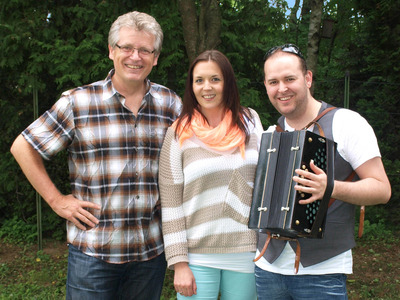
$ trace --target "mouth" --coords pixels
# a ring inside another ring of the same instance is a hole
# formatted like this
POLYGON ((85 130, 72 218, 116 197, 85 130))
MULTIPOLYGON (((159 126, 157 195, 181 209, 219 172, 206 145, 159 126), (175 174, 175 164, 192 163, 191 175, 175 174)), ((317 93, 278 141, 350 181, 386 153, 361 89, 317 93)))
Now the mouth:
POLYGON ((290 100, 292 97, 293 96, 287 96, 283 97, 278 97, 279 102, 280 101, 284 101, 282 102, 290 100))
POLYGON ((202 97, 207 100, 212 99, 216 96, 215 94, 211 94, 209 95, 203 95, 202 97))
POLYGON ((134 65, 126 64, 125 66, 131 69, 138 70, 138 69, 142 69, 144 67, 140 65, 134 65))

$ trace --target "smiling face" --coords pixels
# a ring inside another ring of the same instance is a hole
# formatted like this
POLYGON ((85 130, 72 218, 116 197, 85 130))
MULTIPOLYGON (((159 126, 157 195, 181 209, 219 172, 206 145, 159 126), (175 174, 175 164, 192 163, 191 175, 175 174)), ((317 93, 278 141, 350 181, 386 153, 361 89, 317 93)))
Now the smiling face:
POLYGON ((224 79, 220 68, 216 62, 212 61, 201 61, 194 67, 193 72, 193 83, 192 81, 193 92, 199 105, 200 110, 207 118, 210 122, 209 116, 213 115, 218 114, 222 116, 225 109, 225 105, 223 101, 223 97, 224 79))
MULTIPOLYGON (((112 48, 109 44, 109 57, 114 63, 115 73, 112 80, 118 85, 128 87, 132 85, 142 84, 152 70, 153 66, 157 65, 158 57, 154 53, 144 56, 139 54, 137 50, 134 50, 132 54, 127 54, 117 47, 112 48)), ((117 44, 122 47, 133 47, 136 49, 143 48, 153 52, 154 46, 155 37, 152 35, 144 31, 140 31, 127 27, 122 27, 119 32, 119 40, 117 44)))
POLYGON ((264 82, 268 96, 273 106, 283 115, 288 119, 296 120, 302 117, 306 113, 310 98, 312 98, 309 91, 312 83, 312 74, 309 70, 304 74, 298 57, 293 54, 283 52, 279 52, 267 59, 264 65, 265 78, 264 82))

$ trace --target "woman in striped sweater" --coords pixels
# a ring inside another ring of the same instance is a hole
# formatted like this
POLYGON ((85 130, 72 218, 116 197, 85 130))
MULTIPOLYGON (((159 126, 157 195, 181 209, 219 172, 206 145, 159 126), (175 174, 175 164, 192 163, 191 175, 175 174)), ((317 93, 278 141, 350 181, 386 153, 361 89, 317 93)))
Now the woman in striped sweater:
POLYGON ((253 110, 241 106, 234 71, 227 57, 217 50, 209 50, 199 55, 191 65, 188 74, 181 115, 173 125, 168 129, 160 155, 159 181, 162 209, 162 219, 166 258, 169 267, 175 270, 174 283, 178 299, 189 297, 193 299, 218 299, 218 293, 224 299, 250 300, 256 298, 253 257, 256 246, 256 233, 247 227, 260 140, 263 129, 257 113, 253 110))

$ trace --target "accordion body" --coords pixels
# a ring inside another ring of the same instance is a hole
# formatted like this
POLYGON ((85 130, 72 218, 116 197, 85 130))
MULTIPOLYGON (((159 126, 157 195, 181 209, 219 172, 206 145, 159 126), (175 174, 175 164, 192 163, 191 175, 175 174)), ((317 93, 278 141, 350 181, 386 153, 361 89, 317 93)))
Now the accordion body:
POLYGON ((306 130, 289 132, 264 132, 262 136, 259 158, 256 172, 252 203, 249 221, 249 228, 272 234, 279 237, 296 238, 302 237, 313 238, 322 238, 325 225, 325 220, 331 193, 333 188, 334 172, 334 159, 336 148, 336 143, 322 136, 306 130), (311 160, 327 174, 328 180, 327 188, 323 199, 315 201, 309 204, 299 204, 299 201, 309 198, 310 194, 302 193, 294 189, 295 183, 292 176, 296 176, 295 169, 301 169, 311 172, 310 164, 311 160))

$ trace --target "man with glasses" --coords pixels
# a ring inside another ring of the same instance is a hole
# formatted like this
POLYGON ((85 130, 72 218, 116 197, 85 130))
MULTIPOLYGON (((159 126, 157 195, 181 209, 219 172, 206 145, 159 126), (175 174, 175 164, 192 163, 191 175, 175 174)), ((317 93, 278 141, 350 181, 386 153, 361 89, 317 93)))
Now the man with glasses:
MULTIPOLYGON (((328 210, 324 235, 322 239, 313 239, 299 238, 301 252, 299 269, 296 275, 293 270, 295 260, 296 242, 277 239, 271 239, 266 251, 256 263, 256 279, 258 299, 347 299, 346 284, 346 274, 352 273, 352 249, 355 245, 354 236, 354 214, 356 205, 371 205, 385 203, 390 200, 391 188, 383 166, 376 138, 373 130, 366 120, 357 113, 347 109, 332 109, 317 121, 322 127, 326 136, 337 143, 337 153, 335 163, 335 178, 332 196, 335 200, 328 210), (345 181, 354 170, 357 180, 345 181)), ((303 129, 330 105, 312 97, 310 90, 312 83, 312 72, 307 69, 306 62, 298 47, 292 44, 288 44, 271 48, 265 55, 264 70, 264 82, 269 99, 278 112, 282 115, 278 121, 280 128, 290 131, 303 129)), ((297 184, 295 188, 299 192, 311 194, 311 198, 298 202, 304 205, 322 198, 327 186, 327 175, 311 161, 311 168, 314 173, 303 170, 296 170, 297 175, 293 179, 297 184)), ((267 235, 260 232, 257 256, 258 257, 266 241, 267 235)), ((274 125, 268 130, 276 130, 274 125)))
POLYGON ((181 100, 172 90, 152 82, 147 78, 159 58, 163 37, 161 27, 153 17, 139 12, 132 12, 121 16, 112 24, 108 38, 109 57, 115 66, 104 80, 64 92, 55 105, 27 128, 14 142, 11 151, 31 183, 56 213, 67 220, 67 240, 69 247, 67 286, 67 299, 160 299, 166 266, 161 229, 158 183, 158 173, 159 153, 166 131, 181 111, 181 100), (64 195, 59 192, 45 171, 42 158, 49 159, 65 148, 69 154, 68 159, 72 191, 72 195, 64 195))

